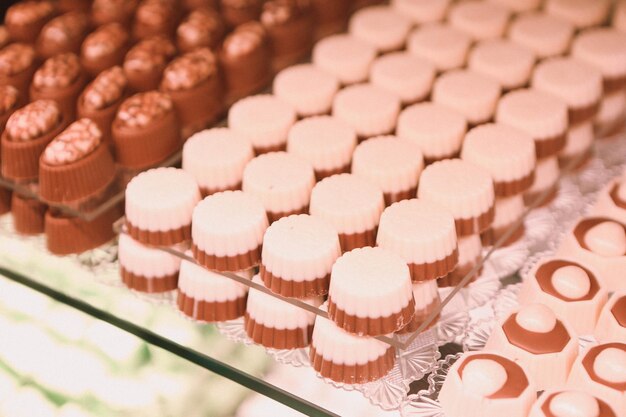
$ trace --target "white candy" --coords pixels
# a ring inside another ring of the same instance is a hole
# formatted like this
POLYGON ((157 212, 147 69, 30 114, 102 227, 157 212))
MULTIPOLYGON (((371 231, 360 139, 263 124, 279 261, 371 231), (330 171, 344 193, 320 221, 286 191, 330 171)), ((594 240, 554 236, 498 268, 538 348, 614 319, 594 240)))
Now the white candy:
POLYGON ((567 298, 576 300, 586 296, 589 292, 591 285, 590 279, 587 273, 580 267, 573 265, 558 268, 551 277, 552 284, 558 293, 567 298))
POLYGON ((531 304, 520 309, 516 316, 516 321, 522 328, 531 332, 540 333, 547 333, 551 331, 555 328, 557 321, 555 313, 548 307, 542 304, 531 304))
POLYGON ((584 238, 585 243, 591 251, 601 256, 608 257, 624 256, 626 253, 626 233, 623 226, 613 221, 606 221, 595 226, 588 230, 584 238))
POLYGON ((616 348, 606 348, 596 357, 593 368, 598 377, 611 383, 617 384, 626 383, 626 351, 616 348))
POLYGON ((592 396, 584 392, 571 391, 567 391, 555 395, 550 402, 549 411, 557 417, 598 417, 600 413, 598 401, 592 396))
POLYGON ((498 391, 503 387, 507 380, 507 373, 502 365, 495 361, 487 359, 476 359, 468 362, 463 370, 462 379, 464 388, 476 395, 484 397, 490 396, 498 391))

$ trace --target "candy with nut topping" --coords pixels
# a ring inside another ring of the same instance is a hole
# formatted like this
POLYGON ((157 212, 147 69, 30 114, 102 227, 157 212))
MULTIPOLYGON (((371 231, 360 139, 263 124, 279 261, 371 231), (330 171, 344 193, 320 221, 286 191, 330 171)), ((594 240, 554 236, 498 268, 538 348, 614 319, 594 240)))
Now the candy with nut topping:
POLYGON ((73 52, 56 55, 46 60, 42 66, 36 71, 30 89, 30 96, 32 100, 43 99, 50 99, 55 100, 68 120, 73 120, 75 117, 77 100, 86 82, 86 78, 83 73, 78 57, 73 52))
POLYGON ((127 80, 121 67, 115 66, 100 73, 84 90, 78 100, 77 109, 78 118, 89 118, 96 124, 102 133, 103 142, 111 143, 111 126, 118 108, 127 92, 127 80))
POLYGON ((193 10, 189 14, 178 27, 176 31, 176 39, 178 48, 183 52, 188 52, 199 47, 207 47, 215 50, 220 44, 225 33, 225 25, 219 13, 210 8, 206 7, 193 10))
POLYGON ((19 91, 15 87, 8 85, 2 85, 0 88, 0 136, 4 130, 6 123, 13 112, 21 105, 24 100, 20 95, 19 91))
POLYGON ((262 10, 263 0, 220 0, 220 7, 223 15, 228 24, 232 26, 240 25, 258 19, 262 10))
POLYGON ((295 63, 307 56, 312 48, 313 38, 313 21, 309 2, 298 0, 271 0, 264 3, 260 19, 268 34, 271 49, 274 68, 280 69, 295 63))
POLYGON ((10 37, 8 31, 4 25, 0 25, 0 49, 4 48, 5 46, 9 44, 10 40, 10 37))
POLYGON ((119 23, 125 25, 129 24, 137 6, 139 0, 93 0, 91 11, 91 17, 94 23, 99 26, 111 23, 119 23))
POLYGON ((506 415, 513 417, 526 417, 529 410, 537 398, 536 390, 532 377, 528 375, 522 366, 499 352, 491 350, 483 352, 467 352, 458 360, 451 367, 439 395, 439 400, 444 411, 448 417, 480 417, 506 415))
POLYGON ((132 91, 141 92, 157 89, 161 80, 164 70, 167 64, 176 54, 176 47, 168 38, 158 35, 157 36, 146 38, 140 41, 131 48, 126 55, 124 60, 123 67, 129 86, 132 91))
POLYGON ((49 143, 40 159, 39 168, 39 188, 40 194, 46 201, 58 203, 70 203, 82 201, 97 196, 103 192, 114 179, 115 169, 112 156, 108 146, 102 142, 102 135, 96 124, 89 119, 80 119, 69 126, 49 143))
POLYGON ((344 30, 350 13, 351 0, 311 0, 312 13, 314 14, 315 25, 314 32, 314 39, 319 39, 332 34, 338 33, 344 30))
POLYGON ((495 351, 517 362, 526 369, 529 375, 535 382, 538 390, 557 388, 564 385, 578 351, 578 339, 574 334, 569 325, 560 318, 548 307, 542 304, 528 304, 513 313, 495 328, 485 348, 495 351))
POLYGON ((155 91, 149 91, 131 96, 120 105, 112 125, 112 136, 117 160, 122 166, 133 169, 142 169, 158 163, 164 160, 180 147, 181 143, 180 136, 180 127, 171 98, 168 94, 155 91))
POLYGON ((129 34, 123 26, 117 23, 110 23, 100 27, 86 37, 81 47, 81 62, 84 68, 93 76, 95 76, 102 71, 116 65, 121 65, 128 46, 129 38, 129 34))
POLYGON ((40 33, 36 43, 37 52, 45 58, 62 53, 70 52, 78 54, 83 40, 86 35, 89 28, 89 24, 88 15, 83 12, 74 11, 66 13, 53 19, 44 26, 40 33))
POLYGON ((19 181, 26 181, 33 180, 38 177, 39 157, 49 142, 62 131, 68 122, 61 112, 57 104, 52 100, 38 100, 31 103, 14 112, 8 119, 2 138, 2 176, 19 181))
POLYGON ((32 46, 21 43, 12 43, 0 50, 0 84, 6 84, 11 85, 18 89, 23 96, 28 96, 28 88, 38 63, 36 59, 35 52, 32 46))
POLYGON ((142 39, 157 35, 163 35, 169 37, 173 37, 180 13, 176 2, 169 0, 142 0, 139 4, 136 10, 132 27, 132 34, 135 39, 142 39))
POLYGON ((54 2, 45 0, 46 1, 23 1, 13 5, 7 9, 5 19, 5 24, 11 38, 16 41, 21 42, 33 43, 36 39, 40 31, 47 21, 51 19, 56 13, 56 8, 54 2))
POLYGON ((267 34, 262 25, 256 22, 250 22, 237 27, 225 38, 220 51, 220 63, 223 69, 228 94, 231 99, 244 97, 259 90, 271 80, 271 54, 267 34))
POLYGON ((169 93, 181 122, 182 136, 186 137, 205 128, 211 123, 216 120, 223 108, 224 93, 218 71, 216 56, 207 48, 200 48, 174 59, 165 69, 160 86, 161 90, 169 93))

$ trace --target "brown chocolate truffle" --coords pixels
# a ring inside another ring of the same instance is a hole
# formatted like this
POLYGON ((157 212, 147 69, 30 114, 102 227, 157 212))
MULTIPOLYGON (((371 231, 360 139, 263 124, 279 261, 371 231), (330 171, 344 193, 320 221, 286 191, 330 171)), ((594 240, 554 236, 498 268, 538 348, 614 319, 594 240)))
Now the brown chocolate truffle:
POLYGON ((59 11, 64 13, 69 12, 77 11, 84 12, 89 12, 92 4, 92 0, 57 0, 57 7, 59 11))
POLYGON ((27 1, 19 2, 8 8, 5 17, 5 24, 11 38, 12 39, 19 42, 33 43, 36 39, 40 31, 47 21, 51 19, 56 13, 55 3, 45 0, 43 1, 27 1))
POLYGON ((309 54, 313 44, 313 21, 309 3, 301 0, 269 0, 263 6, 263 11, 261 15, 261 21, 269 36, 274 69, 281 69, 297 62, 309 54))
POLYGON ((113 66, 122 64, 128 46, 129 36, 125 28, 120 23, 111 23, 102 26, 87 36, 81 47, 81 62, 84 68, 91 76, 95 76, 102 71, 113 66))
POLYGON ((82 70, 78 57, 73 53, 69 52, 54 56, 45 61, 43 65, 36 71, 30 89, 30 99, 33 101, 41 99, 50 99, 56 101, 63 115, 69 120, 75 119, 77 100, 86 82, 86 78, 82 70))
POLYGON ((224 40, 220 55, 220 62, 222 66, 226 83, 229 101, 233 101, 239 98, 244 97, 258 91, 271 80, 271 59, 267 35, 261 24, 254 22, 249 22, 238 27, 224 40))
POLYGON ((127 87, 128 81, 122 69, 117 65, 100 73, 83 91, 78 100, 77 107, 77 114, 79 118, 89 118, 97 125, 101 132, 103 142, 111 144, 111 126, 119 107, 127 93, 127 87))
POLYGON ((100 246, 114 238, 115 234, 113 228, 113 223, 123 216, 123 209, 121 205, 116 205, 95 219, 88 221, 75 217, 71 217, 50 209, 45 213, 44 226, 46 237, 46 244, 49 251, 56 255, 65 255, 75 253, 81 253, 100 246))
POLYGON ((129 24, 133 16, 139 0, 94 0, 91 9, 91 18, 94 24, 99 26, 111 23, 119 23, 125 25, 129 24))
POLYGON ((73 11, 61 15, 49 21, 42 29, 37 39, 36 46, 38 54, 44 58, 48 58, 54 55, 62 53, 71 52, 76 54, 80 53, 80 48, 89 28, 89 19, 86 13, 78 11, 73 11))
POLYGON ((18 90, 14 87, 9 85, 0 85, 0 135, 1 135, 9 118, 14 111, 22 105, 24 100, 20 95, 18 90))
POLYGON ((170 94, 182 126, 182 136, 186 138, 192 134, 205 128, 212 122, 216 120, 223 108, 223 91, 219 77, 217 64, 215 56, 208 48, 201 48, 183 55, 171 62, 165 69, 160 89, 170 94))
POLYGON ((3 48, 10 43, 11 39, 9 33, 5 25, 0 25, 0 49, 3 48))
POLYGON ((34 73, 36 69, 37 63, 35 55, 35 50, 29 45, 21 43, 12 43, 0 50, 0 85, 11 85, 18 89, 21 95, 28 96, 28 88, 34 73))
POLYGON ((219 14, 214 10, 210 8, 200 8, 192 11, 178 27, 176 33, 177 46, 183 52, 188 52, 199 47, 206 47, 215 49, 221 42, 225 32, 225 26, 219 14))
POLYGON ((89 119, 80 119, 72 124, 54 139, 50 143, 42 153, 39 163, 39 174, 40 196, 48 202, 57 203, 69 203, 80 202, 99 195, 107 188, 114 179, 115 169, 112 157, 109 148, 102 140, 102 135, 96 124, 89 119))
POLYGON ((11 203, 11 211, 13 218, 13 224, 16 232, 26 235, 33 235, 43 233, 44 229, 44 216, 47 207, 42 203, 32 198, 13 193, 11 203))
POLYGON ((167 94, 156 91, 150 91, 133 95, 124 101, 120 106, 112 125, 112 136, 116 159, 123 167, 131 169, 143 169, 163 161, 181 146, 179 123, 175 113, 171 97, 167 94))
POLYGON ((351 0, 311 0, 311 6, 315 22, 316 22, 314 35, 315 39, 320 39, 326 36, 344 31, 346 27, 348 18, 350 13, 351 0))
POLYGON ((142 39, 156 35, 173 36, 179 19, 179 10, 176 2, 172 0, 142 0, 137 7, 132 28, 132 34, 135 39, 142 39))
POLYGON ((140 92, 157 89, 161 80, 163 72, 168 62, 173 58, 176 53, 176 49, 174 45, 170 40, 163 36, 154 36, 141 41, 131 48, 126 55, 123 66, 125 74, 128 80, 129 87, 131 91, 140 92))
POLYGON ((222 14, 227 23, 232 26, 237 26, 250 21, 257 20, 261 13, 263 2, 263 0, 220 0, 222 14))
POLYGON ((38 100, 27 105, 13 113, 8 120, 1 139, 2 176, 15 181, 29 181, 38 178, 39 157, 49 142, 61 132, 67 124, 67 120, 61 112, 56 102, 51 100, 38 100))

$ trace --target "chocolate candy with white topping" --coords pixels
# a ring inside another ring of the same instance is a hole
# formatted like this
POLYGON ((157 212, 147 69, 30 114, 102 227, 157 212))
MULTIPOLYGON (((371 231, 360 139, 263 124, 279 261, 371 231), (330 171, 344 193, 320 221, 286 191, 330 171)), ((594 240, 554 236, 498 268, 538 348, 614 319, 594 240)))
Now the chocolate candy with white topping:
POLYGON ((306 56, 311 51, 313 40, 313 22, 308 2, 301 0, 271 0, 264 3, 260 19, 269 36, 274 68, 281 69, 297 62, 306 56))
POLYGON ((176 54, 176 48, 172 42, 167 38, 159 35, 142 40, 133 46, 126 55, 123 66, 125 76, 127 77, 129 86, 132 91, 141 92, 157 89, 161 80, 164 70, 167 64, 176 54))
POLYGON ((39 161, 40 176, 39 177, 40 195, 47 201, 55 203, 74 203, 88 199, 97 195, 104 191, 114 178, 115 168, 112 156, 108 147, 102 141, 102 134, 96 124, 89 119, 80 119, 69 126, 48 144, 39 161))
POLYGON ((112 138, 117 161, 125 168, 134 169, 141 169, 149 167, 164 160, 180 147, 181 143, 180 136, 180 129, 171 98, 168 94, 156 91, 149 91, 131 96, 121 104, 112 125, 112 138))
POLYGON ((267 34, 263 26, 256 22, 250 22, 235 28, 233 32, 226 37, 221 48, 219 58, 223 70, 229 98, 234 99, 244 97, 259 90, 268 83, 271 78, 271 58, 267 34))
POLYGON ((55 18, 48 22, 42 29, 36 42, 36 48, 39 55, 46 58, 62 53, 70 52, 78 54, 83 40, 87 33, 90 25, 88 16, 85 12, 74 11, 66 13, 55 18))
POLYGON ((110 23, 119 23, 125 25, 129 24, 140 0, 93 0, 91 11, 91 19, 95 25, 104 25, 110 23))
POLYGON ((261 13, 263 2, 263 0, 220 0, 220 3, 222 14, 229 25, 234 26, 240 25, 258 19, 261 13))
POLYGON ((51 19, 56 13, 56 9, 55 4, 51 1, 45 0, 43 1, 25 1, 19 2, 8 8, 5 17, 5 24, 11 39, 20 42, 33 43, 36 39, 40 31, 47 21, 51 19))
POLYGON ((81 62, 86 71, 93 77, 104 70, 113 66, 122 64, 129 42, 129 35, 126 29, 120 23, 110 23, 100 27, 87 36, 81 47, 81 62))
POLYGON ((0 25, 0 49, 5 47, 11 41, 9 33, 5 25, 0 25))
POLYGON ((172 0, 142 0, 137 7, 132 28, 132 34, 135 39, 142 39, 157 35, 163 35, 169 37, 173 36, 179 17, 180 12, 177 3, 172 0))
POLYGON ((215 55, 207 48, 200 48, 179 57, 172 61, 165 69, 161 83, 160 89, 170 94, 181 123, 183 137, 187 137, 196 132, 206 128, 209 124, 217 119, 223 108, 223 91, 215 55))
POLYGON ((73 53, 63 53, 52 57, 45 61, 43 65, 36 71, 30 89, 30 96, 31 100, 45 99, 51 99, 56 101, 60 109, 68 120, 73 120, 75 117, 77 100, 86 82, 86 78, 83 73, 78 57, 73 53))
POLYGON ((20 107, 24 99, 20 94, 18 90, 14 87, 9 85, 0 85, 0 136, 4 130, 6 124, 9 117, 16 109, 20 107))
POLYGON ((311 0, 311 7, 315 22, 314 35, 314 39, 320 39, 329 35, 341 32, 345 29, 350 12, 351 0, 311 0))
POLYGON ((78 100, 77 107, 77 113, 79 118, 89 118, 97 125, 101 132, 103 141, 107 143, 111 142, 111 126, 118 108, 128 91, 127 87, 128 83, 127 79, 121 67, 115 66, 100 73, 84 90, 78 100))
POLYGON ((37 62, 34 48, 29 45, 21 43, 12 43, 0 50, 0 84, 5 85, 12 85, 21 92, 24 96, 28 96, 28 87, 30 83, 37 66, 37 62))
POLYGON ((9 118, 2 136, 2 176, 17 181, 29 181, 38 178, 38 163, 40 155, 50 141, 60 133, 68 123, 54 100, 37 100, 14 112, 9 118))
POLYGON ((188 52, 199 47, 207 47, 213 49, 217 48, 220 44, 225 34, 225 25, 219 13, 212 9, 208 8, 201 8, 191 11, 189 14, 178 27, 176 31, 176 40, 178 48, 183 52, 188 52))

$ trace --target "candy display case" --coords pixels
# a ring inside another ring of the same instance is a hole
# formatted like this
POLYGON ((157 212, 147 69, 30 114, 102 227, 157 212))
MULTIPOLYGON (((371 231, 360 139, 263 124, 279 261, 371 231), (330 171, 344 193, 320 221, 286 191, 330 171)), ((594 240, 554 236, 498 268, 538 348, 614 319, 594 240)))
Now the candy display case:
POLYGON ((626 184, 622 178, 626 170, 626 41, 621 20, 625 2, 580 0, 580 8, 560 0, 530 1, 229 0, 213 1, 166 0, 106 1, 25 0, 9 8, 0 31, 0 333, 0 414, 22 416, 25 403, 42 416, 119 415, 269 415, 465 417, 498 414, 510 402, 512 414, 527 417, 539 390, 551 392, 537 403, 569 405, 564 385, 584 383, 601 394, 613 385, 585 381, 588 364, 597 360, 601 369, 593 374, 615 377, 610 360, 626 360, 613 346, 585 356, 580 351, 622 336, 622 270, 626 264, 626 184))

